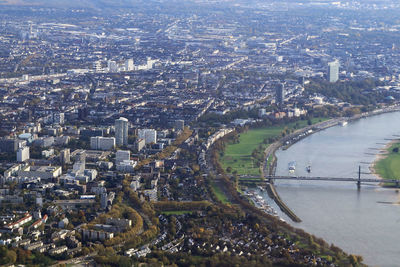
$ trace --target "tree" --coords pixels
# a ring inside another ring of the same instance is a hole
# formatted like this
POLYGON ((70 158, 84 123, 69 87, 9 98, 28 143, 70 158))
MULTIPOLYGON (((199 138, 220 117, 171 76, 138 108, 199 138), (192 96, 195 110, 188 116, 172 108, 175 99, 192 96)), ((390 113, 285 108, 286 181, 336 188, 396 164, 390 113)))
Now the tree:
POLYGON ((34 256, 33 263, 36 264, 37 264, 41 266, 48 266, 52 264, 52 260, 44 255, 40 253, 34 253, 35 257, 34 256))
POLYGON ((130 258, 128 257, 122 256, 119 258, 118 265, 119 266, 124 267, 128 267, 132 266, 132 263, 130 258))
POLYGON ((358 263, 358 259, 357 256, 356 256, 352 254, 348 256, 348 258, 350 262, 353 266, 357 264, 358 263))
POLYGON ((1 246, 0 249, 0 264, 3 265, 11 264, 15 263, 17 259, 17 255, 14 251, 6 249, 8 248, 4 246, 1 246))
POLYGON ((12 263, 12 264, 16 262, 17 258, 17 254, 14 252, 16 251, 10 250, 7 253, 7 258, 8 258, 10 263, 12 263))
POLYGON ((31 252, 28 250, 24 250, 20 248, 18 248, 17 251, 17 258, 19 263, 27 263, 27 262, 29 259, 31 255, 31 252))

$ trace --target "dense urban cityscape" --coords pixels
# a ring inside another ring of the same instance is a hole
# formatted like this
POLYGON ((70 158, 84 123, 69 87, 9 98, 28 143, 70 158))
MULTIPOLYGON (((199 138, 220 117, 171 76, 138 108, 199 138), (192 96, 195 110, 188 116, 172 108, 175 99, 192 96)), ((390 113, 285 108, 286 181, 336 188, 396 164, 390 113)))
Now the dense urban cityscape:
MULTIPOLYGON (((275 174, 277 163, 276 150, 286 149, 316 132, 373 115, 396 111, 400 93, 400 4, 396 1, 323 1, 299 0, 286 2, 253 0, 221 1, 202 0, 140 1, 0 1, 0 266, 347 266, 365 266, 362 254, 347 250, 325 238, 296 227, 296 220, 301 221, 279 197, 271 179, 266 189, 259 184, 275 174), (281 209, 265 203, 257 193, 265 190, 281 209)), ((296 169, 293 162, 288 170, 296 169)), ((306 169, 311 173, 311 162, 306 169)))

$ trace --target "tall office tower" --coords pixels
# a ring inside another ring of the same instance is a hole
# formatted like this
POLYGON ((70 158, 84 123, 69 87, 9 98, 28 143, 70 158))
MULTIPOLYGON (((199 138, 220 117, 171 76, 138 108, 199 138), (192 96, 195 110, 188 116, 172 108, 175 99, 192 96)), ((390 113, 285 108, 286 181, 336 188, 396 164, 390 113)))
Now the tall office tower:
POLYGON ((28 160, 30 158, 29 147, 25 146, 26 147, 22 147, 18 149, 17 154, 17 161, 20 162, 24 162, 28 160))
POLYGON ((285 92, 284 85, 285 84, 282 83, 278 84, 278 85, 276 89, 276 104, 280 106, 284 105, 283 104, 284 99, 285 95, 285 92))
POLYGON ((120 145, 119 146, 128 144, 128 120, 125 118, 121 117, 115 121, 115 131, 116 145, 120 145))
POLYGON ((102 66, 101 61, 97 61, 93 62, 93 70, 96 74, 97 73, 102 71, 102 66))
POLYGON ((329 82, 333 83, 338 81, 339 79, 339 65, 340 65, 338 61, 335 61, 328 63, 328 78, 329 82))
POLYGON ((125 67, 126 71, 130 71, 134 70, 134 63, 133 59, 129 59, 125 61, 125 67))
POLYGON ((156 61, 151 59, 151 57, 147 57, 147 61, 146 68, 148 69, 152 69, 154 65, 154 64, 156 61))
POLYGON ((70 159, 70 150, 68 147, 67 149, 61 150, 60 155, 60 161, 62 165, 69 164, 71 162, 70 159))
POLYGON ((75 162, 73 166, 73 172, 76 173, 83 173, 86 167, 85 165, 86 161, 86 152, 84 151, 79 151, 75 156, 75 162))
POLYGON ((109 61, 108 62, 108 71, 112 73, 118 72, 118 66, 116 62, 111 60, 109 61))

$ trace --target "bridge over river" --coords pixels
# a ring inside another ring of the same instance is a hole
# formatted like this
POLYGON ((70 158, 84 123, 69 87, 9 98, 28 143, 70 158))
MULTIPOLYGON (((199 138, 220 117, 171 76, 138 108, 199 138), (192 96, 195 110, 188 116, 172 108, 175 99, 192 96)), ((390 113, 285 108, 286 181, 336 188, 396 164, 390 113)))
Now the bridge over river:
POLYGON ((274 180, 284 180, 307 181, 319 181, 342 182, 356 182, 358 187, 360 187, 362 183, 392 183, 396 185, 396 187, 400 187, 400 180, 389 179, 365 178, 361 179, 361 177, 357 178, 352 177, 320 177, 298 176, 265 176, 265 179, 262 181, 259 176, 248 176, 244 175, 240 177, 239 182, 243 184, 247 184, 252 183, 261 184, 269 182, 273 183, 274 180))

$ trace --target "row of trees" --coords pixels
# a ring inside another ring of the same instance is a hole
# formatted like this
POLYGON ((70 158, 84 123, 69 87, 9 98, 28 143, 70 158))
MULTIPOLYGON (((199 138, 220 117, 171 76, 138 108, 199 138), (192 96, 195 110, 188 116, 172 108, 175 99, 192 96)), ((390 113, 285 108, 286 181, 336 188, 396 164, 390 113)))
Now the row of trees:
POLYGON ((204 210, 211 206, 211 203, 207 201, 195 201, 187 202, 167 201, 158 201, 153 204, 157 211, 168 211, 185 210, 189 210, 193 211, 198 210, 204 210))

